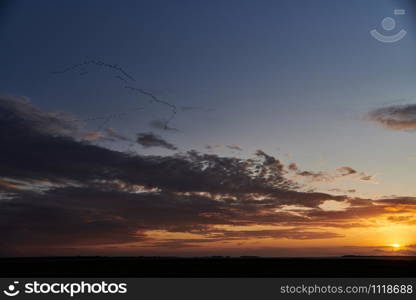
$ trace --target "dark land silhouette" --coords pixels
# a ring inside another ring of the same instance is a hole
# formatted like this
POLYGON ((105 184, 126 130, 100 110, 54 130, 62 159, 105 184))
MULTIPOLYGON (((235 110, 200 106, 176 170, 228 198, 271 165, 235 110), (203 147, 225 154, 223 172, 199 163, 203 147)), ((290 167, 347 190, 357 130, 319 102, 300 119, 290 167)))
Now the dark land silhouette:
POLYGON ((318 258, 287 258, 243 257, 229 257, 215 256, 209 257, 181 258, 177 257, 53 257, 31 258, 0 258, 0 271, 1 277, 131 277, 242 277, 272 277, 279 278, 290 277, 294 278, 311 277, 416 277, 416 257, 380 256, 353 256, 318 258))

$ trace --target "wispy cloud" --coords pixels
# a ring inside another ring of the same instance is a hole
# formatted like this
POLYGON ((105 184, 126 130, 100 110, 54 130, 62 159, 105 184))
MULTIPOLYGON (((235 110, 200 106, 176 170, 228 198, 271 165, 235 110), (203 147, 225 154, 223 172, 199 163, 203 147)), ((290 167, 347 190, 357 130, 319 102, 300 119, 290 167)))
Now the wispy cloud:
POLYGON ((243 148, 239 145, 235 144, 229 145, 225 145, 216 144, 212 145, 207 145, 206 144, 205 149, 209 150, 222 149, 227 149, 239 151, 243 151, 243 148))
POLYGON ((394 105, 380 108, 370 111, 367 116, 367 120, 378 123, 382 125, 386 128, 392 130, 398 130, 411 131, 416 130, 416 104, 410 104, 406 105, 394 105))

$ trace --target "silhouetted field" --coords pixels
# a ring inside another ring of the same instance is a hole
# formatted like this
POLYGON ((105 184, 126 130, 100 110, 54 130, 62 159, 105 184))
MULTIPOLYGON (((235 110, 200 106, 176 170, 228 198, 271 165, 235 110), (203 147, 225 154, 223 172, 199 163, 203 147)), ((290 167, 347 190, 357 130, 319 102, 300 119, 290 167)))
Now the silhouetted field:
POLYGON ((56 257, 34 258, 0 258, 0 277, 148 277, 295 277, 416 277, 416 257, 368 257, 348 256, 335 258, 276 258, 242 257, 237 258, 225 257, 182 258, 170 257, 56 257))

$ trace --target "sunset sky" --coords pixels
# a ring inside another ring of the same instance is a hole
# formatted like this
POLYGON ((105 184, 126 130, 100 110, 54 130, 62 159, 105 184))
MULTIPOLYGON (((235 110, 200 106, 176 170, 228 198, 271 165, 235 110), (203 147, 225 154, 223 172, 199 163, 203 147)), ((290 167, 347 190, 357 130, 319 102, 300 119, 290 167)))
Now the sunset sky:
POLYGON ((416 255, 416 188, 414 172, 416 165, 416 6, 409 0, 373 0, 185 1, 19 1, 3 1, 0 7, 0 256, 75 255, 167 255, 190 256, 208 255, 323 256, 354 254, 379 255, 416 255), (387 36, 406 29, 407 35, 397 43, 381 43, 369 34, 374 28, 387 36), (397 26, 390 33, 381 27, 384 17, 394 18, 397 26), (405 9, 406 15, 394 15, 394 9, 405 9))

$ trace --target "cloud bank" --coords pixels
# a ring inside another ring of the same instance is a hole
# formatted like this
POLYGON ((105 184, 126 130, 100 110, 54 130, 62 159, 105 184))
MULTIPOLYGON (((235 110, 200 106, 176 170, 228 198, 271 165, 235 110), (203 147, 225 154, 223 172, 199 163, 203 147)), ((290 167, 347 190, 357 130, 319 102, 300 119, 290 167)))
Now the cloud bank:
MULTIPOLYGON (((91 247, 140 247, 150 249, 198 248, 213 244, 219 245, 242 242, 247 240, 272 239, 309 240, 342 238, 341 234, 334 232, 335 228, 349 228, 374 226, 367 218, 386 216, 396 217, 395 222, 412 222, 407 219, 398 219, 401 215, 391 216, 390 207, 400 208, 403 215, 410 212, 416 204, 415 198, 392 198, 379 201, 307 191, 300 185, 286 176, 289 169, 296 172, 303 172, 294 164, 286 166, 278 159, 259 149, 253 158, 224 157, 192 151, 181 154, 163 156, 132 154, 109 149, 76 137, 77 129, 66 115, 42 112, 24 98, 2 97, 0 101, 0 245, 4 255, 16 255, 16 249, 30 253, 58 254, 66 248, 91 247), (336 210, 326 210, 321 206, 328 201, 344 204, 345 208, 336 210), (273 229, 262 229, 257 226, 273 227, 273 229)), ((164 147, 174 151, 175 146, 152 134, 140 134, 137 141, 146 147, 164 147)), ((357 172, 348 166, 338 169, 339 177, 351 176, 357 172)), ((107 132, 107 136, 122 138, 114 132, 107 132)))

